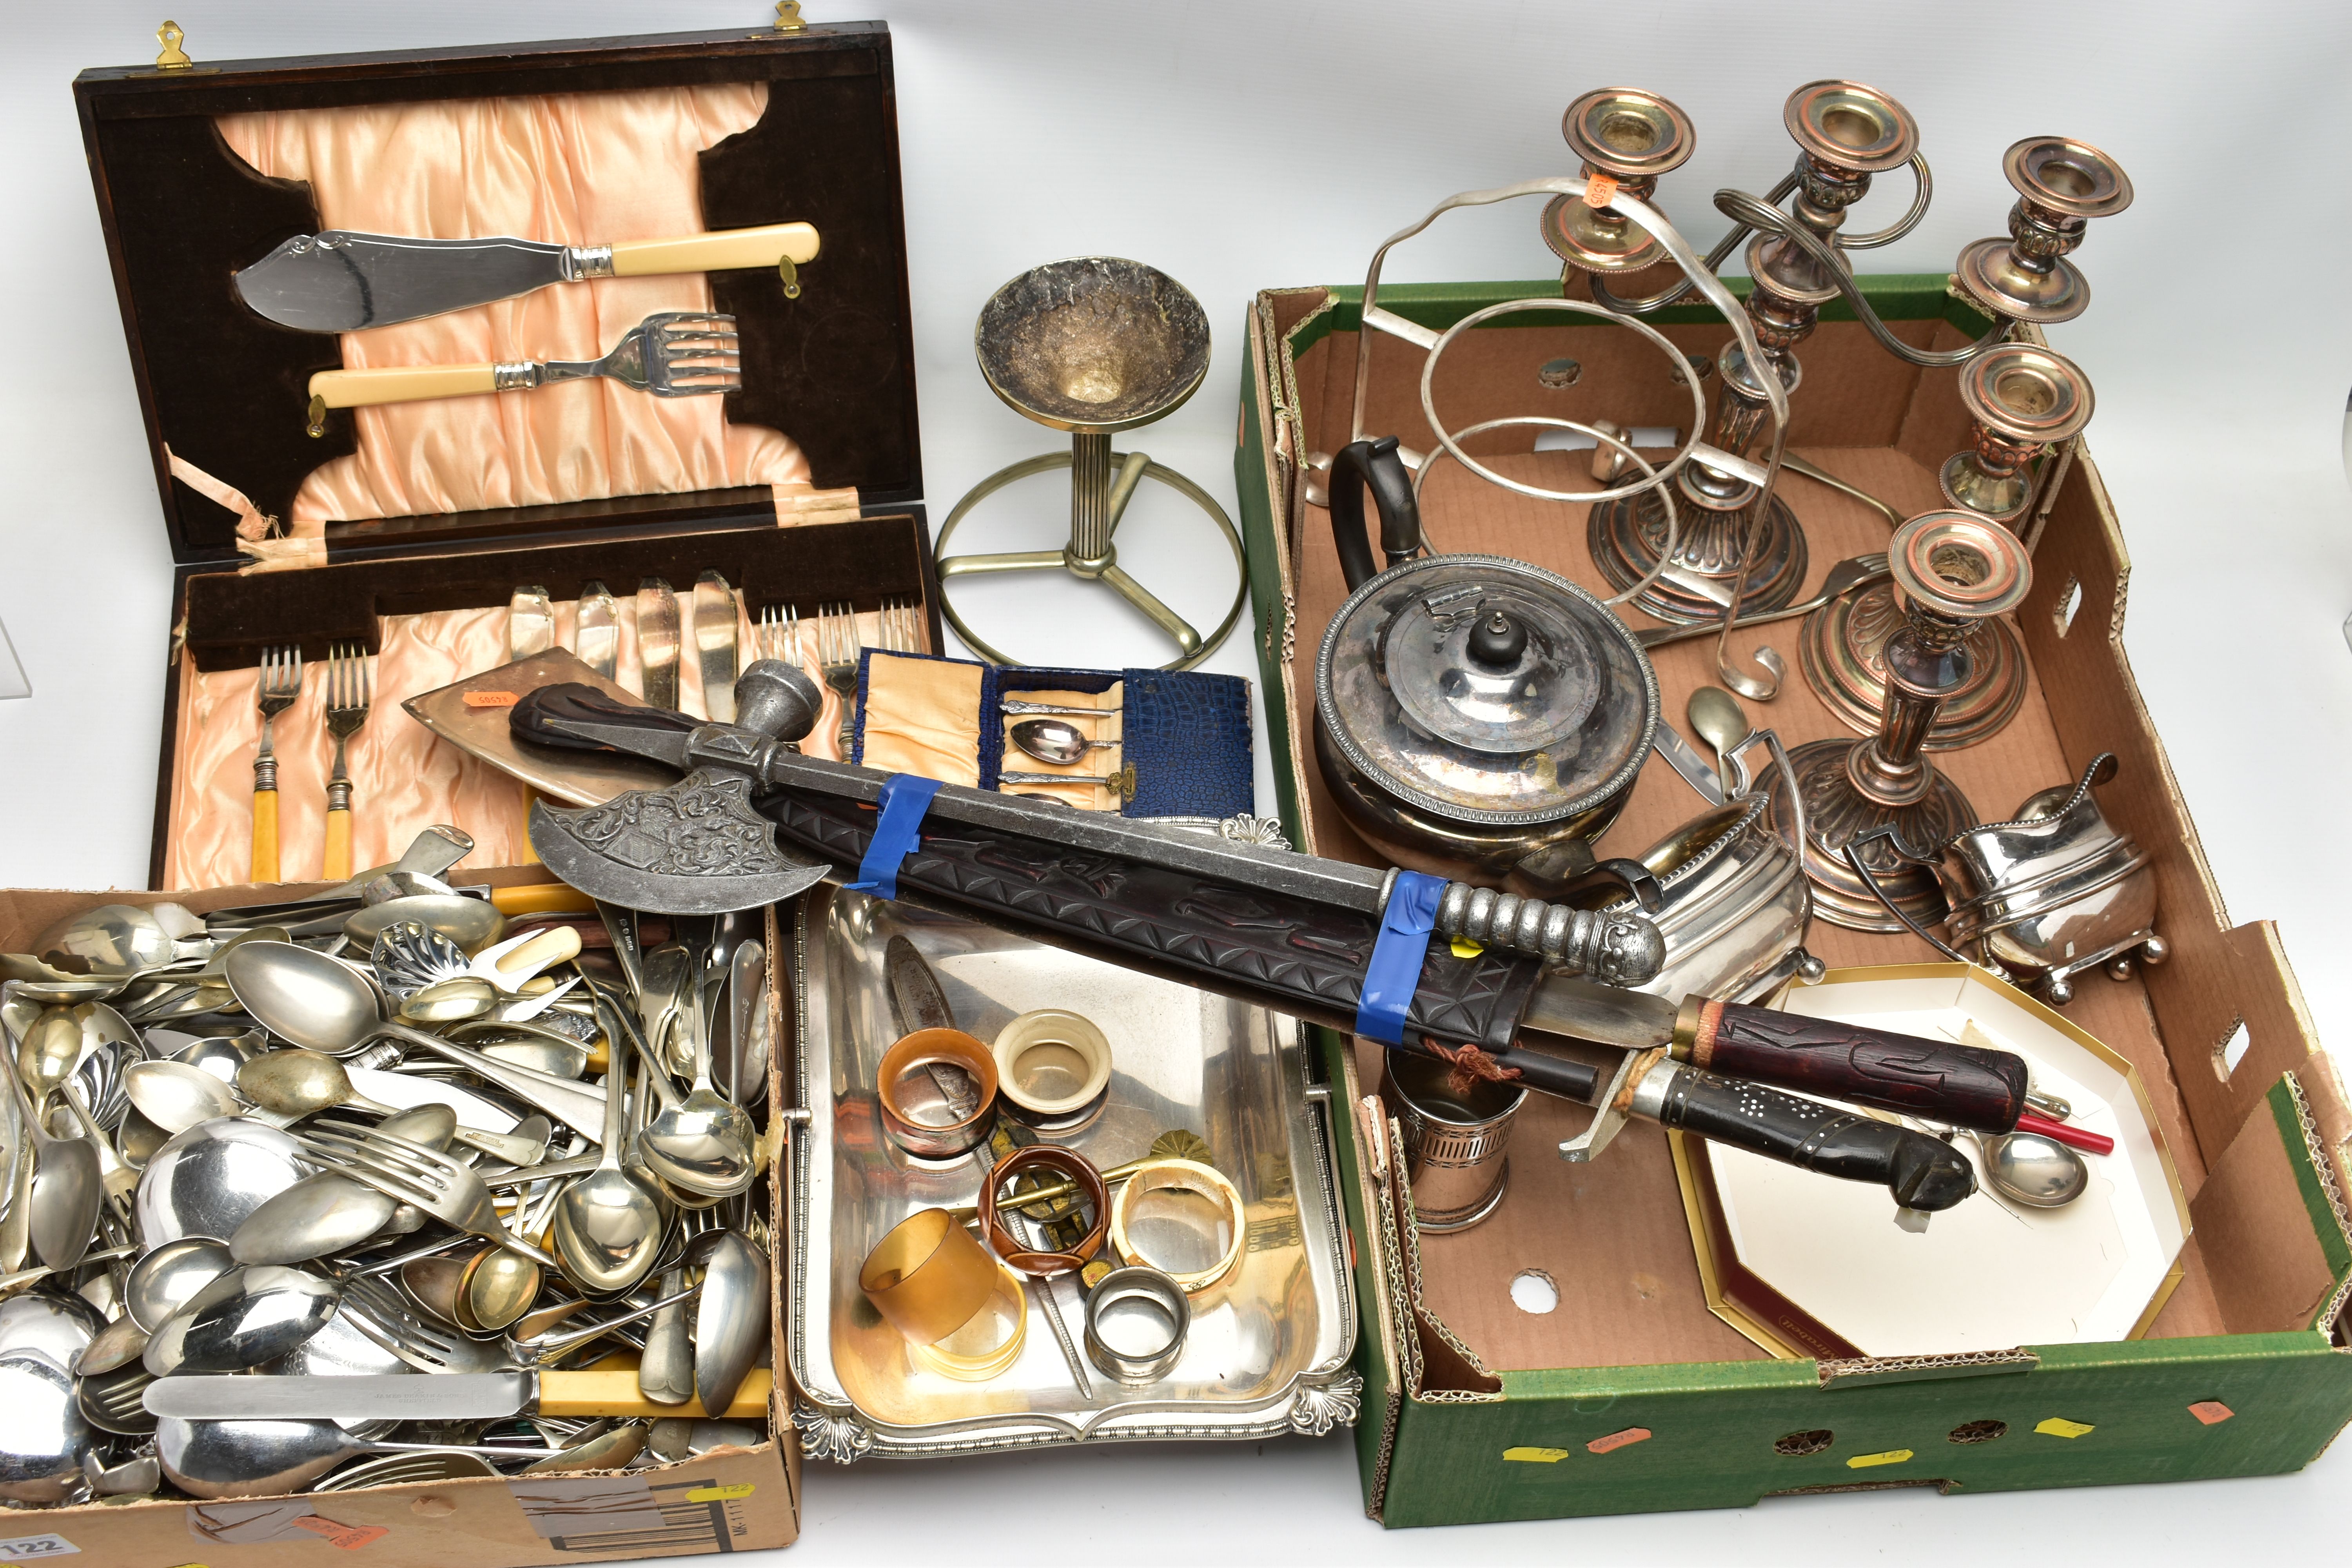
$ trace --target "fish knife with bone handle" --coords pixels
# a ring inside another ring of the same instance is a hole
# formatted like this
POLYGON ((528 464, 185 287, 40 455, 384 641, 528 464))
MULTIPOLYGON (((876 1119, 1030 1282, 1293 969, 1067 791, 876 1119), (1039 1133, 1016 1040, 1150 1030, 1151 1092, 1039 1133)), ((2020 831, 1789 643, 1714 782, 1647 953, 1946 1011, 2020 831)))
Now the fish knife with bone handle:
MULTIPOLYGON (((2025 1065, 2014 1056, 1698 998, 1677 1005, 1622 989, 1653 976, 1663 950, 1654 925, 1628 910, 1573 910, 1453 883, 1439 894, 1432 935, 1457 940, 1427 942, 1396 1047, 1597 1107, 1594 1127, 1561 1149, 1570 1160, 1595 1156, 1630 1114, 1830 1174, 1884 1183, 1912 1215, 1957 1205, 1976 1184, 1965 1156, 1929 1135, 1763 1087, 1764 1079, 1989 1131, 2012 1129, 2024 1107, 2025 1065)), ((919 839, 897 868, 897 896, 1032 939, 1351 1033, 1397 873, 1016 796, 942 784, 929 798, 919 839)), ((562 679, 542 658, 509 717, 515 745, 541 768, 607 748, 663 763, 687 775, 667 789, 626 791, 583 810, 535 809, 531 839, 551 870, 602 900, 655 910, 707 914, 793 897, 821 880, 857 881, 891 774, 803 755, 788 743, 813 722, 822 698, 805 674, 773 660, 753 664, 739 687, 739 724, 712 724, 633 705, 562 679)))
POLYGON ((232 277, 238 296, 263 318, 299 330, 327 334, 401 323, 516 297, 552 284, 605 278, 779 267, 788 299, 799 293, 793 268, 814 258, 821 246, 817 230, 806 223, 784 223, 680 237, 577 247, 504 237, 472 239, 438 239, 331 230, 292 237, 232 277))

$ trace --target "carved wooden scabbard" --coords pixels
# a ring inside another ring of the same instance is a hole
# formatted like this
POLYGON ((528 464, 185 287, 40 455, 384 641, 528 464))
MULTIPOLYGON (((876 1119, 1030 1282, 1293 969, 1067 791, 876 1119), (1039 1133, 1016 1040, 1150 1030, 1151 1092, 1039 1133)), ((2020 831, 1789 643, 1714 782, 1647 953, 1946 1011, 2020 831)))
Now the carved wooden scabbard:
MULTIPOLYGON (((1344 1031, 1353 1032, 1363 975, 1378 934, 1378 917, 1124 860, 1067 849, 967 824, 934 820, 897 870, 899 898, 1057 946, 1344 1031)), ((1405 1026, 1407 1036, 1498 1051, 1507 1047, 1540 972, 1538 961, 1489 950, 1464 959, 1439 937, 1433 940, 1405 1026)), ((853 880, 871 837, 877 815, 856 805, 777 791, 754 800, 784 843, 831 861, 853 880)))

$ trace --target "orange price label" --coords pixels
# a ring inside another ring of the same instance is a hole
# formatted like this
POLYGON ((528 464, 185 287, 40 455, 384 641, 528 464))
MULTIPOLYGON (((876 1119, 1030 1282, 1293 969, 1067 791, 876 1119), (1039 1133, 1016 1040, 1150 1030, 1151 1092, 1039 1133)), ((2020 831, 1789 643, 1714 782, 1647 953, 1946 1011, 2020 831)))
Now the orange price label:
POLYGON ((1588 206, 1597 209, 1607 207, 1619 192, 1620 183, 1612 176, 1603 174, 1596 174, 1590 178, 1582 199, 1588 206))
POLYGON ((351 1526, 320 1516, 310 1515, 290 1521, 294 1526, 325 1538, 331 1545, 343 1550, 357 1550, 383 1538, 390 1532, 386 1526, 351 1526))
POLYGON ((474 709, 509 709, 519 704, 520 695, 511 692, 489 690, 467 691, 461 696, 464 706, 474 709))

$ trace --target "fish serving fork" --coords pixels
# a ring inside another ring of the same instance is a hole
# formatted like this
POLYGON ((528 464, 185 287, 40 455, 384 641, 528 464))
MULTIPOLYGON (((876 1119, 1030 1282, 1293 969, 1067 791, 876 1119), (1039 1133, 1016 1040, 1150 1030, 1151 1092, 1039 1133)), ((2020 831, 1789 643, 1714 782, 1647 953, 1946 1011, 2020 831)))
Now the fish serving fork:
POLYGON ((351 832, 352 785, 346 768, 346 742, 365 724, 372 700, 372 676, 363 647, 354 643, 332 645, 330 650, 325 721, 336 745, 327 795, 326 835, 321 879, 341 882, 352 875, 351 832))
POLYGON ((260 737, 254 767, 255 772, 251 880, 257 884, 280 880, 277 767, 272 741, 272 720, 298 699, 301 689, 302 663, 299 647, 288 646, 264 648, 257 669, 257 704, 261 716, 260 737))
POLYGON ((628 331, 610 353, 589 362, 557 361, 385 367, 320 372, 309 382, 315 408, 353 407, 531 389, 563 382, 604 377, 661 398, 729 392, 740 388, 741 379, 735 316, 722 314, 673 311, 652 314, 628 331))

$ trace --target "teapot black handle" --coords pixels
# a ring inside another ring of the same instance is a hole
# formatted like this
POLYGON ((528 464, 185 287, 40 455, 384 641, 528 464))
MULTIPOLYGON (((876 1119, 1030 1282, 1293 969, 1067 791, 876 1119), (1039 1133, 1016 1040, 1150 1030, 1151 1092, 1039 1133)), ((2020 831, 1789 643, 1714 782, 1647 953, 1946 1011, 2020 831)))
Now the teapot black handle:
POLYGON ((1369 484, 1381 521, 1382 550, 1389 566, 1398 565, 1419 552, 1423 543, 1420 521, 1410 473, 1399 453, 1396 437, 1353 442, 1341 449, 1333 459, 1328 488, 1328 508, 1335 542, 1347 588, 1352 593, 1379 572, 1373 562, 1362 507, 1362 490, 1369 484))

